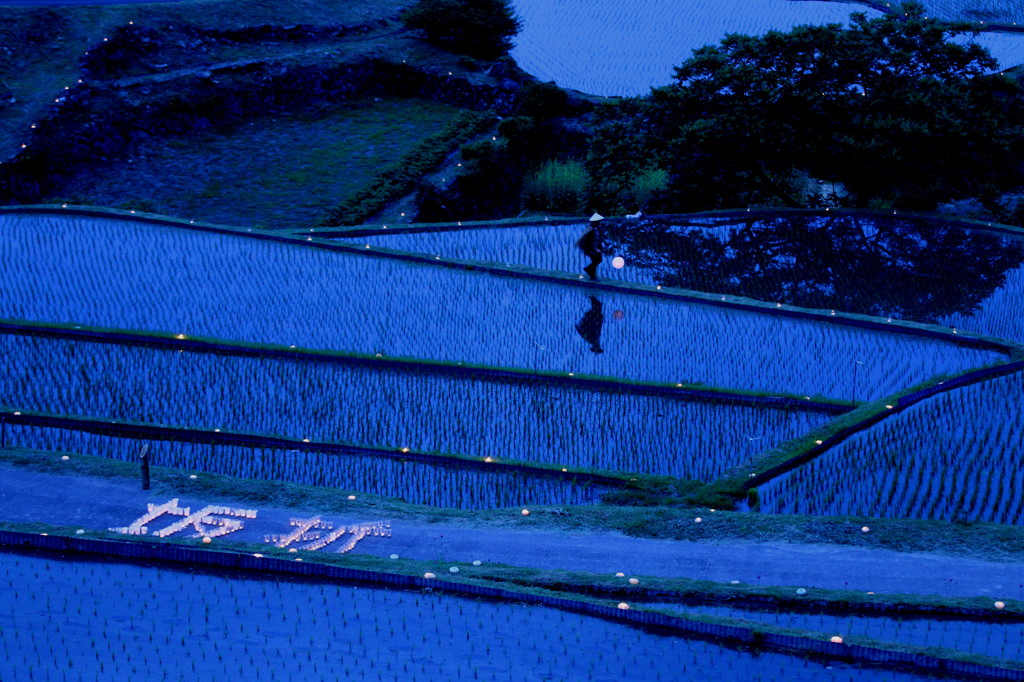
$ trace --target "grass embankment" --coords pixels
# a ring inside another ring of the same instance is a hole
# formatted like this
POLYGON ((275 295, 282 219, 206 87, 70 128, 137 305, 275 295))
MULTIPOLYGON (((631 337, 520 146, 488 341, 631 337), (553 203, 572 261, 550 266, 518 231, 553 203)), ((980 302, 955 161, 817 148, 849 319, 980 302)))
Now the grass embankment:
POLYGON ((0 135, 9 144, 0 147, 0 159, 37 150, 33 138, 60 107, 54 101, 83 78, 88 88, 94 86, 90 115, 103 118, 103 107, 117 108, 128 102, 144 118, 156 111, 156 126, 137 134, 118 124, 117 133, 133 139, 129 150, 94 154, 88 171, 60 172, 61 182, 41 198, 58 203, 79 203, 145 210, 228 224, 264 227, 311 225, 343 201, 365 218, 397 197, 394 181, 382 192, 380 179, 393 180, 396 174, 382 175, 380 168, 402 168, 400 189, 409 192, 421 175, 441 160, 476 127, 457 115, 460 109, 426 101, 394 98, 337 103, 338 97, 309 96, 287 109, 279 101, 262 113, 168 137, 161 131, 159 107, 183 108, 173 102, 177 92, 186 102, 204 94, 203 83, 223 89, 254 87, 241 64, 260 63, 267 82, 270 69, 328 69, 371 57, 455 70, 461 62, 407 35, 396 16, 405 3, 361 1, 338 4, 300 0, 279 5, 263 2, 191 2, 38 9, 0 7, 0 44, 26 45, 0 59, 10 76, 0 82, 0 135), (80 61, 89 50, 96 61, 99 46, 115 46, 87 72, 80 61), (434 138, 448 123, 459 130, 438 144, 434 138), (310 29, 292 40, 287 33, 296 25, 310 29), (116 92, 122 99, 94 96, 100 91, 116 92), (17 103, 4 106, 6 87, 17 103))
POLYGON ((313 225, 342 198, 356 193, 379 175, 380 167, 393 165, 463 118, 457 108, 427 101, 391 98, 379 101, 365 100, 246 123, 230 131, 210 131, 174 138, 154 140, 138 150, 131 162, 105 166, 66 185, 60 198, 72 203, 129 208, 218 223, 265 228, 313 225))
MULTIPOLYGON (((827 642, 833 633, 784 627, 757 621, 688 612, 684 604, 709 604, 801 612, 886 616, 901 620, 908 616, 968 619, 991 624, 1019 622, 1024 616, 1024 605, 1018 602, 990 603, 989 599, 950 600, 818 590, 801 595, 792 590, 732 585, 728 587, 699 581, 647 578, 633 586, 624 582, 625 576, 612 578, 596 574, 536 571, 495 564, 475 565, 469 562, 417 561, 350 555, 304 553, 299 557, 280 549, 259 545, 225 543, 219 539, 216 550, 191 539, 140 540, 100 531, 93 532, 32 524, 0 524, 0 529, 26 533, 89 539, 114 540, 117 547, 133 544, 188 546, 202 555, 208 552, 253 554, 259 562, 280 559, 266 568, 282 572, 282 579, 300 582, 305 579, 288 570, 294 561, 303 561, 306 571, 320 565, 336 566, 361 572, 346 579, 379 583, 397 575, 411 578, 406 589, 463 593, 475 586, 501 588, 500 599, 517 599, 529 604, 544 604, 543 599, 557 599, 557 608, 585 612, 588 604, 604 607, 601 617, 641 623, 637 618, 630 618, 614 605, 625 598, 633 617, 645 598, 656 599, 660 605, 650 610, 670 617, 660 625, 688 637, 710 637, 770 648, 782 647, 824 653, 816 643, 827 642), (797 637, 804 641, 771 639, 770 636, 797 637), (725 630, 709 631, 700 625, 722 626, 725 630), (675 599, 681 606, 664 603, 675 599)), ((945 669, 944 661, 956 661, 994 668, 977 674, 1001 676, 999 670, 1024 668, 1022 663, 953 650, 873 640, 865 637, 845 636, 842 643, 875 649, 869 660, 877 660, 878 652, 902 652, 902 662, 933 669, 945 669)), ((826 647, 830 656, 864 656, 866 652, 826 647)), ((103 546, 83 545, 84 559, 103 551, 103 546)), ((220 569, 199 568, 219 574, 220 569)))
POLYGON ((330 209, 320 220, 320 225, 355 225, 363 222, 384 209, 386 205, 413 191, 422 176, 441 164, 456 148, 492 126, 497 121, 493 115, 475 112, 463 112, 448 123, 444 129, 426 138, 403 156, 382 169, 358 191, 351 194, 341 204, 330 209))
MULTIPOLYGON (((924 552, 999 561, 1024 561, 1024 528, 986 523, 950 523, 938 521, 839 517, 772 516, 750 513, 711 511, 706 507, 636 507, 608 505, 549 507, 532 507, 530 516, 521 516, 519 508, 475 511, 433 508, 410 504, 396 498, 386 498, 365 493, 270 481, 251 480, 205 473, 192 480, 185 471, 153 466, 151 475, 154 494, 204 496, 259 506, 307 510, 316 513, 364 513, 426 523, 573 532, 618 532, 637 537, 694 541, 723 541, 782 542, 796 544, 833 544, 907 552, 924 552), (359 493, 355 501, 347 500, 349 493, 359 493), (865 524, 871 528, 867 534, 860 531, 865 524)), ((11 447, 0 451, 0 463, 45 473, 138 481, 138 465, 71 452, 69 461, 61 461, 61 453, 43 452, 11 447)))
MULTIPOLYGON (((79 78, 79 59, 90 47, 99 43, 118 27, 132 21, 140 25, 187 25, 223 29, 269 24, 281 26, 296 24, 323 25, 348 25, 361 24, 394 15, 406 3, 399 0, 352 0, 342 3, 325 0, 288 0, 281 2, 266 0, 220 0, 141 4, 35 7, 13 6, 0 8, 0 45, 12 46, 10 50, 0 50, 0 95, 4 88, 17 100, 12 104, 2 104, 8 98, 0 98, 0 158, 7 157, 18 149, 31 124, 43 117, 61 91, 79 78)), ((212 51, 206 57, 214 61, 221 56, 212 51)), ((254 53, 266 51, 260 46, 253 46, 254 53)), ((174 44, 173 36, 167 42, 174 44)))
MULTIPOLYGON (((909 407, 913 402, 900 406, 901 400, 908 398, 915 399, 915 394, 930 395, 929 389, 948 390, 939 388, 948 383, 950 391, 978 382, 956 384, 955 379, 976 372, 972 370, 956 377, 941 375, 887 397, 863 404, 805 435, 791 440, 761 454, 748 465, 734 470, 703 488, 698 493, 703 499, 718 500, 740 499, 746 494, 749 505, 757 507, 756 486, 803 464, 815 457, 823 455, 859 430, 862 425, 867 428, 909 407)), ((992 371, 984 378, 979 377, 978 381, 1019 371, 1020 353, 1017 349, 1008 360, 988 365, 980 369, 992 371)), ((858 462, 851 462, 851 466, 857 466, 858 462)))

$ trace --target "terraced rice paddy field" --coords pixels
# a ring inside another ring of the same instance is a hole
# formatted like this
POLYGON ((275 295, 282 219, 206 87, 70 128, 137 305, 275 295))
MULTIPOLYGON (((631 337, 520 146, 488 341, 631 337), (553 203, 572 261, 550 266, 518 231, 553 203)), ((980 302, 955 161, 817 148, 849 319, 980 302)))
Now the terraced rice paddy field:
MULTIPOLYGON (((555 3, 544 0, 516 0, 514 4, 525 25, 512 53, 522 67, 542 80, 553 80, 561 86, 603 96, 629 96, 646 94, 649 88, 670 84, 674 68, 690 57, 693 50, 709 44, 717 44, 727 33, 762 34, 770 30, 787 30, 801 24, 847 23, 851 13, 859 12, 878 17, 888 2, 809 2, 786 0, 766 0, 707 3, 696 0, 682 3, 665 0, 645 0, 628 4, 571 0, 555 3)), ((1019 3, 1008 0, 923 0, 922 4, 935 16, 977 24, 979 28, 988 29, 994 24, 1012 28, 1024 24, 1024 11, 1019 3)), ((986 30, 973 40, 988 48, 1004 69, 1024 63, 1024 34, 986 30)))
MULTIPOLYGON (((607 253, 595 283, 579 275, 586 260, 574 244, 588 224, 271 233, 152 219, 126 212, 0 210, 0 265, 9 276, 0 281, 0 419, 6 446, 95 455, 133 463, 145 444, 157 466, 375 494, 429 506, 473 510, 599 503, 606 494, 645 485, 724 486, 740 498, 755 484, 761 512, 1020 523, 1024 520, 1020 452, 1021 340, 999 321, 1015 318, 1023 250, 1015 235, 931 219, 861 214, 704 215, 608 222, 597 227, 607 253)), ((61 651, 40 665, 100 675, 128 664, 144 678, 160 660, 174 659, 168 679, 187 679, 197 650, 202 670, 233 674, 243 658, 259 680, 280 674, 262 660, 297 651, 301 674, 373 679, 386 675, 467 677, 480 658, 522 680, 501 651, 547 650, 526 655, 532 670, 572 680, 574 666, 620 679, 700 679, 706 665, 727 666, 733 678, 782 679, 776 665, 811 679, 922 679, 915 676, 729 649, 546 609, 393 591, 284 582, 270 583, 104 563, 80 566, 26 556, 0 555, 0 585, 19 605, 22 574, 47 583, 50 605, 0 612, 0 645, 28 652, 61 651), (574 659, 583 633, 629 643, 627 655, 574 659), (35 626, 54 607, 96 623, 56 632, 35 626), (210 622, 201 596, 214 592, 236 620, 210 622), (140 639, 151 639, 164 654, 119 658, 140 639), (121 602, 128 621, 94 606, 110 598, 121 602), (440 656, 436 641, 458 641, 458 655, 440 656), (344 649, 325 671, 323 651, 344 649), (231 649, 220 658, 197 639, 231 649), (495 624, 492 635, 473 635, 480 623, 495 624), (189 595, 187 603, 160 597, 165 591, 189 595), (106 641, 83 643, 103 630, 106 641)), ((648 607, 926 647, 943 647, 1002 660, 1020 659, 1019 624, 975 618, 902 620, 876 615, 771 612, 650 602, 648 607)))
POLYGON ((12 596, 0 602, 0 646, 28 664, 7 670, 6 680, 135 678, 178 680, 236 676, 254 680, 337 679, 469 680, 612 679, 640 681, 719 678, 760 680, 799 679, 899 682, 924 679, 918 675, 858 667, 828 659, 808 660, 782 654, 752 651, 640 630, 615 622, 549 609, 437 594, 172 570, 127 564, 77 562, 45 557, 0 554, 0 589, 12 596), (52 627, 51 614, 57 610, 75 621, 74 627, 52 627), (21 587, 29 582, 40 585, 45 597, 36 600, 21 587), (210 599, 220 604, 211 614, 210 599))

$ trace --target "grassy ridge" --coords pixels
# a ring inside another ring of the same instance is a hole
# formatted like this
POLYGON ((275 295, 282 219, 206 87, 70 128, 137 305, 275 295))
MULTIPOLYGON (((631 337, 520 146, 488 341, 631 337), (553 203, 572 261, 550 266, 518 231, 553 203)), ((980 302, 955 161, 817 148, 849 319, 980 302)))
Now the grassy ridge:
MULTIPOLYGON (((258 505, 310 510, 323 513, 359 512, 430 523, 473 524, 481 527, 594 532, 618 531, 631 536, 692 541, 713 540, 827 544, 962 556, 998 561, 1024 561, 1024 528, 987 523, 958 524, 936 521, 834 517, 774 516, 720 511, 712 512, 706 507, 674 508, 624 507, 604 505, 531 509, 531 516, 523 517, 517 509, 470 511, 426 507, 356 491, 347 491, 273 481, 250 480, 205 473, 193 481, 181 470, 152 467, 153 491, 162 494, 206 495, 258 505), (347 500, 349 492, 358 493, 357 501, 347 500), (864 534, 860 528, 869 524, 873 532, 864 534), (702 516, 703 523, 694 523, 695 516, 702 516)), ((61 453, 28 450, 9 446, 0 450, 0 463, 49 474, 86 476, 136 481, 139 475, 138 465, 76 453, 67 461, 61 461, 61 453)))
POLYGON ((340 205, 328 211, 320 221, 320 226, 351 225, 362 223, 393 201, 412 191, 422 176, 437 167, 454 149, 492 126, 497 118, 492 114, 465 111, 451 121, 442 131, 427 138, 403 156, 383 169, 364 187, 349 197, 340 205))

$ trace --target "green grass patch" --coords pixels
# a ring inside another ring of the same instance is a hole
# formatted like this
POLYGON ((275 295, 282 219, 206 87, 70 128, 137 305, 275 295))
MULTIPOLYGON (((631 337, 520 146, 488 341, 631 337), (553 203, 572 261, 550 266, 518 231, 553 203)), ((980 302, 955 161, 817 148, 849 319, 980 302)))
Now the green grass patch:
POLYGON ((61 195, 76 202, 144 210, 217 223, 272 228, 312 225, 340 197, 353 194, 376 177, 381 168, 408 154, 453 120, 460 120, 457 108, 428 101, 392 98, 379 101, 363 100, 342 107, 290 116, 282 115, 244 123, 229 131, 197 133, 188 136, 151 141, 136 151, 135 157, 99 167, 62 187, 61 195))
MULTIPOLYGON (((746 541, 845 545, 908 552, 924 552, 997 561, 1024 561, 1024 528, 987 523, 960 524, 937 521, 832 517, 777 516, 725 511, 712 512, 707 508, 593 506, 532 507, 530 516, 521 516, 519 508, 476 511, 432 508, 365 493, 271 481, 244 479, 206 473, 191 481, 187 472, 154 466, 151 471, 153 491, 163 494, 201 494, 258 505, 326 513, 364 512, 429 523, 574 532, 619 532, 637 537, 694 541, 746 541), (346 499, 350 492, 359 493, 356 502, 346 499), (871 527, 870 534, 859 531, 864 524, 871 527)), ((133 464, 71 452, 69 461, 62 461, 60 452, 44 452, 11 447, 0 451, 0 463, 49 474, 139 480, 139 467, 133 464)))
POLYGON ((407 4, 401 0, 349 0, 340 3, 327 0, 194 0, 145 4, 34 7, 0 6, 0 46, 10 47, 10 54, 0 50, 0 96, 7 90, 17 101, 5 105, 7 98, 0 97, 0 159, 18 150, 30 125, 45 116, 55 97, 80 77, 78 62, 84 52, 112 34, 117 27, 132 21, 141 26, 186 24, 202 28, 227 29, 270 24, 280 26, 299 24, 325 26, 361 24, 397 15, 399 9, 407 4))
POLYGON ((437 167, 459 146, 493 125, 495 118, 493 114, 466 111, 448 123, 443 130, 424 139, 401 158, 382 169, 364 188, 352 194, 339 205, 326 212, 319 222, 321 226, 360 224, 384 209, 387 204, 411 192, 423 175, 437 167))
POLYGON ((537 210, 561 213, 581 214, 585 210, 589 177, 582 162, 574 160, 563 161, 553 160, 544 164, 525 179, 523 190, 524 202, 527 207, 537 210))

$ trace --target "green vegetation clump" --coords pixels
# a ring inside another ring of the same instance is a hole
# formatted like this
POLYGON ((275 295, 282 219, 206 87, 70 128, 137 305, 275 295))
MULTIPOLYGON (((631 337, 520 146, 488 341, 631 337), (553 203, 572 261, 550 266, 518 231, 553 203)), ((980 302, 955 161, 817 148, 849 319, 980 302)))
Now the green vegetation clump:
POLYGON ((931 210, 941 203, 970 197, 999 212, 998 197, 1020 185, 1020 166, 1024 153, 1024 93, 1012 77, 994 72, 998 65, 985 48, 961 38, 977 33, 975 27, 927 18, 921 5, 908 2, 892 13, 873 19, 854 13, 851 25, 799 26, 788 32, 772 31, 762 36, 730 35, 718 45, 703 47, 675 70, 674 84, 654 90, 650 96, 611 106, 600 121, 588 162, 598 208, 622 206, 637 176, 655 167, 668 170, 667 190, 654 202, 659 210, 677 212, 746 205, 811 206, 822 197, 806 191, 807 177, 830 181, 844 189, 833 200, 846 205, 931 210))
POLYGON ((525 180, 523 192, 525 204, 528 208, 558 213, 580 213, 585 210, 588 180, 588 175, 582 162, 574 160, 561 161, 553 160, 545 163, 525 180))
POLYGON ((509 0, 419 0, 401 16, 405 24, 410 28, 422 30, 426 35, 428 41, 453 52, 483 59, 494 59, 508 52, 512 47, 512 39, 520 30, 522 25, 509 0))
POLYGON ((495 122, 492 114, 466 111, 460 114, 439 133, 427 138, 414 149, 399 160, 383 169, 369 184, 345 200, 342 204, 331 210, 318 223, 323 226, 360 224, 381 210, 389 203, 412 191, 422 176, 439 165, 454 148, 482 132, 495 122))

